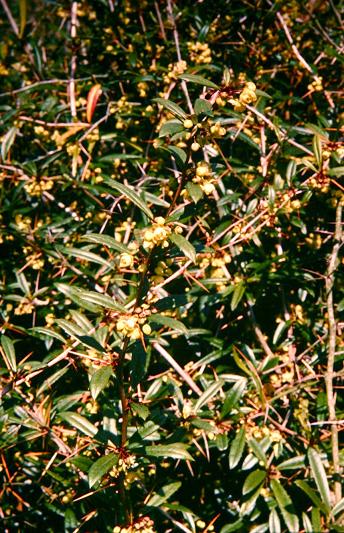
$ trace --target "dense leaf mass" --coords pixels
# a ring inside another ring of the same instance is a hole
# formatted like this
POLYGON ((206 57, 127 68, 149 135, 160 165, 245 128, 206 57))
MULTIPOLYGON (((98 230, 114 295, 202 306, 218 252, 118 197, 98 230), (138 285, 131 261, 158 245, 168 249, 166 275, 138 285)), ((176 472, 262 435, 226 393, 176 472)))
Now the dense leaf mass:
POLYGON ((256 1, 109 0, 12 2, 0 0, 0 141, 0 316, 1 523, 3 531, 150 533, 179 531, 276 533, 342 531, 344 503, 340 487, 343 458, 338 445, 342 427, 343 328, 342 212, 343 202, 343 114, 340 107, 343 26, 338 1, 260 0, 256 1))

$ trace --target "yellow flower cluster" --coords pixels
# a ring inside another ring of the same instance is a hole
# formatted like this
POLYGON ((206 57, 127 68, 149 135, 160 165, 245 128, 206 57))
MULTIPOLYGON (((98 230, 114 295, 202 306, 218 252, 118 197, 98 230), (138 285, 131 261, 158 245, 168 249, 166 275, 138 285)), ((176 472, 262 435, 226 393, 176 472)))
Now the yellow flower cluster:
POLYGON ((125 337, 128 336, 132 340, 137 340, 141 338, 143 334, 149 335, 151 332, 151 327, 146 322, 147 316, 149 316, 150 312, 147 305, 143 304, 141 308, 135 309, 133 313, 120 315, 116 323, 116 329, 119 334, 125 337))
POLYGON ((182 60, 176 63, 172 63, 168 65, 168 73, 163 77, 164 84, 169 84, 172 82, 177 80, 179 75, 183 74, 186 70, 187 69, 187 65, 186 61, 182 60))
POLYGON ((34 133, 39 136, 47 137, 50 136, 50 132, 42 126, 40 125, 34 127, 34 133))
POLYGON ((210 126, 210 132, 213 136, 214 137, 223 137, 226 133, 226 129, 218 122, 217 122, 210 126))
POLYGON ((120 255, 119 262, 119 268, 122 269, 129 269, 133 267, 134 263, 134 256, 128 253, 123 253, 120 255))
POLYGON ((323 81, 322 83, 323 78, 320 76, 315 76, 314 80, 308 85, 308 89, 313 92, 321 92, 323 89, 323 81))
POLYGON ((128 217, 126 221, 125 221, 120 225, 115 228, 115 234, 114 236, 117 242, 122 242, 125 234, 130 234, 134 227, 136 226, 136 222, 132 221, 132 219, 128 217))
POLYGON ((24 299, 20 301, 19 305, 15 308, 14 314, 17 315, 31 314, 33 312, 34 308, 34 304, 27 299, 25 297, 24 299))
POLYGON ((44 266, 44 259, 41 252, 34 252, 32 248, 29 246, 24 246, 23 251, 26 256, 27 265, 28 265, 34 270, 41 270, 44 266))
POLYGON ((29 195, 33 197, 37 196, 41 196, 43 192, 48 191, 52 189, 54 185, 54 181, 53 180, 46 177, 44 177, 38 180, 38 179, 34 177, 30 179, 23 185, 25 190, 29 195))
POLYGON ((154 274, 151 279, 154 283, 158 284, 163 282, 165 278, 169 277, 173 272, 170 267, 173 263, 173 259, 169 259, 165 261, 167 262, 161 261, 159 261, 156 268, 154 270, 154 274))
POLYGON ((169 244, 167 239, 171 235, 172 231, 170 227, 165 224, 165 219, 162 217, 155 217, 153 225, 146 229, 143 235, 143 246, 145 250, 152 250, 156 246, 161 246, 165 249, 169 244))
POLYGON ((139 91, 139 96, 141 97, 145 97, 147 96, 148 84, 145 82, 139 82, 137 86, 137 87, 139 91))
POLYGON ((143 516, 136 520, 132 525, 125 527, 116 526, 113 530, 113 533, 156 533, 153 520, 147 516, 143 516))
POLYGON ((212 60, 211 55, 211 51, 207 43, 195 42, 197 43, 188 42, 187 44, 190 57, 191 61, 197 64, 209 64, 212 60))
POLYGON ((230 99, 229 102, 234 106, 234 110, 240 112, 244 110, 246 105, 256 102, 257 98, 256 91, 256 85, 252 82, 246 82, 245 86, 240 94, 238 99, 230 99))
POLYGON ((111 477, 115 478, 119 477, 120 474, 138 466, 138 464, 134 455, 129 455, 127 456, 119 459, 117 463, 112 469, 109 474, 111 477))
POLYGON ((247 425, 245 426, 247 437, 253 437, 259 441, 265 437, 269 437, 271 441, 277 443, 282 441, 283 437, 281 433, 276 429, 271 426, 271 427, 266 426, 260 427, 255 424, 251 425, 247 425))
POLYGON ((209 195, 215 191, 215 187, 214 183, 217 181, 212 177, 211 169, 209 165, 206 161, 202 161, 197 163, 196 174, 192 179, 192 181, 200 186, 203 192, 207 195, 209 195))
POLYGON ((9 73, 9 71, 4 64, 0 63, 0 76, 7 76, 9 73))

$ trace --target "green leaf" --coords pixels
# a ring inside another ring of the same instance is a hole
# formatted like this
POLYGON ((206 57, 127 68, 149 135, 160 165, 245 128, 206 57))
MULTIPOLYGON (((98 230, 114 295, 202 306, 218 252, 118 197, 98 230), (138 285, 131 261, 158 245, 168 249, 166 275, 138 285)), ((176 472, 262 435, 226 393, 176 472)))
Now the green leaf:
POLYGON ((319 168, 321 168, 322 162, 322 148, 321 139, 319 135, 315 135, 313 138, 312 147, 313 145, 313 150, 315 157, 317 163, 319 168))
POLYGON ((79 524, 79 521, 74 512, 69 506, 65 511, 64 516, 64 531, 67 532, 69 531, 67 530, 71 530, 75 531, 79 524))
POLYGON ((246 379, 241 379, 236 382, 227 394, 221 412, 221 418, 225 417, 238 403, 246 387, 247 382, 246 379))
POLYGON ((199 185, 192 182, 188 182, 186 186, 186 189, 188 192, 193 201, 197 204, 199 200, 203 198, 204 194, 202 189, 199 185))
POLYGON ((87 234, 81 237, 81 241, 85 241, 106 246, 111 249, 115 249, 117 251, 121 253, 130 253, 129 248, 124 245, 116 241, 116 239, 107 235, 100 234, 96 234, 90 233, 92 234, 87 234))
POLYGON ((214 381, 205 391, 200 397, 197 401, 194 407, 194 410, 197 414, 197 412, 202 406, 210 401, 218 392, 223 386, 224 382, 223 380, 217 380, 219 381, 214 381))
POLYGON ((244 451, 246 436, 244 427, 242 427, 237 433, 232 443, 230 448, 229 459, 229 468, 232 469, 236 467, 240 460, 244 451))
POLYGON ((323 502, 321 500, 318 495, 313 488, 311 488, 309 484, 304 480, 297 479, 296 481, 295 479, 295 485, 301 489, 319 509, 326 514, 327 513, 327 509, 323 502))
POLYGON ((205 115, 209 116, 213 116, 212 106, 210 102, 204 99, 199 98, 195 100, 194 108, 196 115, 204 114, 205 115))
POLYGON ((4 163, 6 162, 6 159, 9 152, 15 140, 16 136, 18 132, 19 131, 17 127, 13 127, 2 137, 1 150, 1 157, 4 163))
POLYGON ((80 290, 79 294, 79 298, 86 300, 88 302, 122 313, 126 313, 128 311, 123 306, 115 302, 113 298, 107 295, 98 293, 93 291, 80 290))
POLYGON ((195 263, 196 261, 196 251, 194 247, 186 238, 179 234, 173 233, 169 238, 169 240, 173 243, 181 250, 183 254, 193 262, 195 263))
POLYGON ((104 348, 100 344, 98 341, 89 335, 85 335, 84 330, 78 326, 64 319, 57 319, 56 324, 60 327, 70 336, 80 341, 80 343, 96 350, 102 353, 104 352, 104 348))
POLYGON ((69 367, 65 366, 64 368, 60 369, 47 378, 45 378, 42 384, 37 390, 37 396, 41 395, 45 390, 52 390, 51 388, 54 383, 55 383, 60 379, 69 371, 69 367))
POLYGON ((281 463, 275 467, 281 470, 291 470, 305 468, 305 455, 298 455, 300 456, 295 456, 286 460, 281 463))
POLYGON ((270 485, 273 492, 279 508, 283 517, 285 523, 290 533, 297 533, 299 530, 299 521, 293 506, 292 501, 290 497, 286 491, 282 486, 278 480, 274 479, 270 480, 270 485))
POLYGON ((310 519, 306 513, 302 513, 302 520, 305 533, 314 533, 314 532, 311 520, 310 519))
POLYGON ((151 219, 154 217, 152 212, 147 205, 137 193, 131 188, 110 178, 105 178, 105 182, 120 193, 127 197, 130 200, 143 212, 151 219))
POLYGON ((7 367, 8 368, 14 372, 16 372, 17 368, 16 358, 14 345, 12 340, 8 337, 6 335, 2 335, 1 339, 1 343, 3 350, 3 358, 7 367))
POLYGON ((84 260, 102 265, 108 268, 112 269, 114 267, 110 263, 98 255, 90 251, 76 248, 70 248, 62 246, 56 246, 57 250, 61 252, 79 259, 84 260))
POLYGON ((219 434, 217 435, 215 440, 215 444, 218 449, 218 450, 223 451, 227 449, 228 447, 228 438, 227 434, 223 433, 224 434, 219 434))
POLYGON ((153 101, 154 101, 169 111, 175 116, 183 120, 187 119, 187 115, 180 106, 169 100, 161 98, 154 98, 153 101))
POLYGON ((344 510, 344 498, 342 498, 333 508, 331 514, 334 516, 343 512, 344 510))
POLYGON ((322 522, 320 513, 319 508, 315 507, 313 507, 311 513, 312 525, 312 529, 313 527, 312 533, 318 532, 322 532, 322 522))
POLYGON ((242 495, 246 495, 250 493, 256 489, 259 485, 261 485, 266 478, 266 471, 260 470, 255 470, 249 474, 245 480, 242 491, 242 495))
POLYGON ((188 460, 193 461, 192 457, 187 450, 187 445, 180 443, 172 443, 174 444, 145 446, 144 450, 146 455, 152 457, 164 457, 178 459, 188 460))
POLYGON ((230 306, 232 311, 234 311, 239 304, 245 293, 246 287, 245 283, 243 282, 239 282, 235 287, 232 296, 230 306))
POLYGON ((204 86, 215 89, 219 90, 221 88, 220 87, 211 81, 199 75, 185 73, 178 76, 179 78, 180 79, 204 86))
POLYGON ((41 336, 54 338, 64 343, 65 341, 64 337, 55 331, 45 327, 37 327, 39 326, 32 328, 29 330, 32 335, 40 337, 41 336))
POLYGON ((113 368, 110 366, 104 366, 97 370, 92 376, 90 383, 90 388, 91 394, 94 400, 95 400, 100 393, 108 384, 110 379, 113 374, 113 368))
POLYGON ((159 131, 159 136, 160 138, 177 133, 184 131, 185 129, 182 123, 178 120, 169 120, 163 124, 159 131))
POLYGON ((146 503, 147 506, 158 507, 162 505, 169 498, 181 487, 182 483, 179 481, 177 481, 164 486, 159 489, 156 493, 152 495, 146 503))
POLYGON ((145 420, 147 419, 150 413, 150 412, 149 408, 145 405, 141 403, 137 403, 132 401, 130 403, 131 410, 138 416, 142 419, 145 420))
POLYGON ((117 464, 119 458, 118 454, 110 453, 95 461, 92 465, 88 473, 88 477, 89 487, 92 488, 97 482, 101 480, 104 475, 117 464))
POLYGON ((175 159, 177 164, 182 167, 186 162, 187 158, 187 154, 186 153, 182 148, 174 146, 173 147, 172 145, 167 147, 167 151, 170 152, 175 159))
POLYGON ((336 167, 328 170, 327 173, 330 176, 343 176, 344 174, 344 166, 339 166, 341 167, 336 167))
POLYGON ((230 533, 240 530, 238 529, 242 530, 244 523, 241 518, 231 524, 228 524, 222 527, 222 528, 220 531, 220 533, 230 533))
POLYGON ((171 317, 159 314, 154 314, 149 317, 149 322, 151 323, 152 322, 157 324, 166 326, 176 331, 178 331, 184 334, 188 334, 188 330, 182 322, 171 317))
POLYGON ((71 412, 62 412, 58 414, 60 417, 74 427, 83 433, 91 437, 94 437, 98 431, 98 428, 81 415, 77 413, 71 412))
POLYGON ((277 512, 275 508, 273 508, 270 513, 269 518, 269 532, 272 533, 281 533, 281 525, 279 517, 277 512))
POLYGON ((267 464, 267 460, 263 445, 255 439, 253 437, 247 440, 248 445, 252 450, 253 454, 257 457, 258 460, 266 466, 267 464))
POLYGON ((331 503, 330 490, 324 466, 321 458, 314 448, 309 448, 307 456, 308 456, 309 463, 311 468, 312 474, 314 478, 323 502, 329 512, 331 508, 331 503))

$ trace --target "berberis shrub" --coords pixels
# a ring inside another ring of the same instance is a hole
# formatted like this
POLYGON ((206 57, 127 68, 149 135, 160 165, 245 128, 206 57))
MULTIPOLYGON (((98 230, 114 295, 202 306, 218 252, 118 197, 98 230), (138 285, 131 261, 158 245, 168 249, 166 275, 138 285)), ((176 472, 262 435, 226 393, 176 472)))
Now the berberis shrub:
POLYGON ((341 262, 343 189, 341 159, 344 153, 340 111, 341 15, 336 1, 211 1, 185 2, 181 0, 117 1, 1 0, 0 74, 1 78, 0 244, 1 258, 1 521, 3 532, 43 530, 49 532, 220 532, 282 533, 344 531, 339 438, 344 407, 340 399, 343 351, 341 314, 344 308, 341 262))

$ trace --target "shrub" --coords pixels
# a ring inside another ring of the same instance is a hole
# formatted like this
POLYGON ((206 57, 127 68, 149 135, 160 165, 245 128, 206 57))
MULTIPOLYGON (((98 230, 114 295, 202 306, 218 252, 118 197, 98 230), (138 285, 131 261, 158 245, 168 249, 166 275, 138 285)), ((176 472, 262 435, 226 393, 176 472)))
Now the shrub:
POLYGON ((340 15, 334 3, 268 2, 140 2, 20 2, 11 6, 1 0, 3 11, 0 73, 2 77, 1 212, 2 367, 1 439, 2 517, 5 531, 111 531, 260 532, 342 531, 343 509, 340 480, 341 460, 338 444, 343 405, 339 397, 343 348, 340 317, 343 310, 342 273, 339 268, 342 241, 342 144, 339 107, 340 15))

